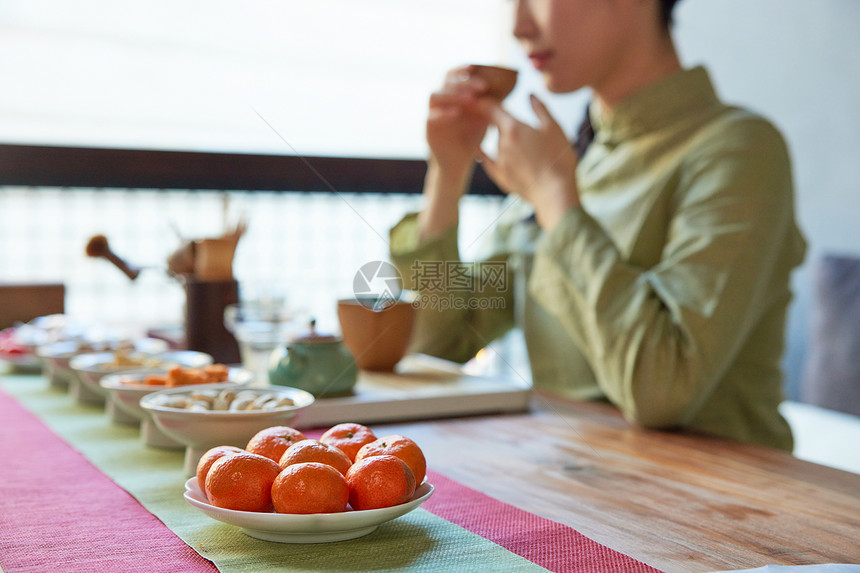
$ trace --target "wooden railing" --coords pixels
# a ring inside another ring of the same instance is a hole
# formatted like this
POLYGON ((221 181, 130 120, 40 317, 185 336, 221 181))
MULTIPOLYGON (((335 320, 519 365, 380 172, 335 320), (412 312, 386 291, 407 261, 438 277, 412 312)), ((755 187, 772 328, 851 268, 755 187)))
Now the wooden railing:
MULTIPOLYGON (((241 190, 402 193, 421 193, 426 166, 424 160, 273 155, 47 146, 0 144, 0 185, 114 188, 241 190)), ((495 195, 501 193, 482 170, 477 168, 470 193, 482 195, 495 195)))

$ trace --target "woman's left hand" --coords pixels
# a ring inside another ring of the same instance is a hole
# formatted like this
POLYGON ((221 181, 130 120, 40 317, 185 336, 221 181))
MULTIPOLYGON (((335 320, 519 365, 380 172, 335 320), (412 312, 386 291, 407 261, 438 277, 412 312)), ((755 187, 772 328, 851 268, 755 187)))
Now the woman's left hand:
POLYGON ((492 109, 491 123, 499 129, 498 155, 494 160, 479 150, 484 170, 504 192, 518 195, 533 205, 538 223, 546 230, 551 230, 559 222, 566 211, 580 204, 575 175, 578 158, 571 144, 562 130, 542 103, 532 94, 531 99, 532 106, 540 122, 538 127, 534 128, 517 120, 497 105, 492 109))

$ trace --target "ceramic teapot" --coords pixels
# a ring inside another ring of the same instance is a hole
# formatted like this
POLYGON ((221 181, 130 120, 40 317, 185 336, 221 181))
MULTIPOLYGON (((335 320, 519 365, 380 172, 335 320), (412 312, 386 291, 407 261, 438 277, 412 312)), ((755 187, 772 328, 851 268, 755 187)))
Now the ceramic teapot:
POLYGON ((309 334, 294 339, 288 344, 275 350, 270 362, 269 379, 271 384, 295 387, 309 392, 318 398, 345 394, 351 391, 357 380, 358 370, 354 358, 343 344, 342 338, 336 336, 318 334, 315 329, 315 321, 311 320, 309 334))

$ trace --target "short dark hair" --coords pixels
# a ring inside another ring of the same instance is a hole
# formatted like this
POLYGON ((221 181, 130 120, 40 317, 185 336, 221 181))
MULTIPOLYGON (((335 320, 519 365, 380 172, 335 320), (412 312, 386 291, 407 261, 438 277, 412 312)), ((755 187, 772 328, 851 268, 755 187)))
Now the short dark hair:
POLYGON ((673 9, 679 0, 660 0, 660 18, 662 25, 668 29, 673 25, 673 9))

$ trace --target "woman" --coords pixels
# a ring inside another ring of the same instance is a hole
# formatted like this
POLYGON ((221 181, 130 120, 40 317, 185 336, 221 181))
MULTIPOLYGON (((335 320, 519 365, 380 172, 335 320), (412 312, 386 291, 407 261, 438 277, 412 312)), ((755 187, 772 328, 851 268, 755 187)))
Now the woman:
POLYGON ((781 359, 791 270, 801 263, 806 245, 795 223, 790 163, 781 134, 763 118, 719 102, 704 68, 682 69, 669 31, 674 0, 521 0, 517 2, 514 33, 551 91, 561 93, 589 86, 594 94, 588 112, 595 139, 580 158, 541 102, 531 99, 540 123, 535 129, 514 119, 483 93, 487 86, 464 68, 450 72, 442 90, 432 95, 426 133, 430 149, 422 213, 408 216, 392 230, 392 258, 411 287, 422 291, 424 301, 453 297, 444 310, 423 305, 412 349, 462 361, 515 325, 524 329, 535 387, 576 399, 609 399, 631 421, 653 428, 684 428, 789 450, 793 447, 790 429, 776 408, 782 399, 781 359), (447 265, 447 280, 471 271, 475 288, 453 292, 438 281, 416 284, 429 263, 457 260, 457 204, 468 185, 476 158, 510 199, 494 231, 495 254, 489 260, 505 262, 509 280, 487 282, 481 267, 447 265), (488 125, 499 127, 498 156, 492 160, 478 148, 488 125), (475 302, 489 297, 502 298, 503 309, 475 302))

